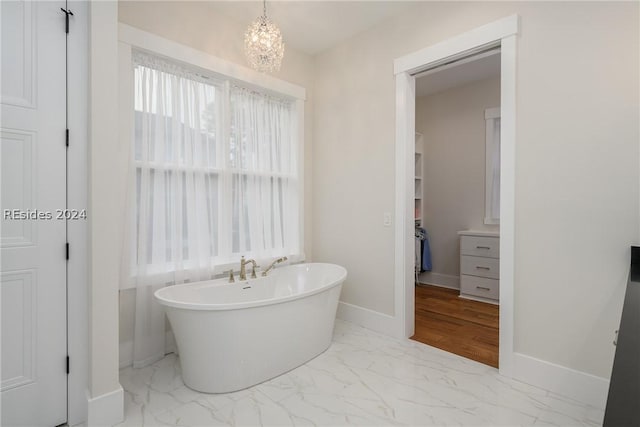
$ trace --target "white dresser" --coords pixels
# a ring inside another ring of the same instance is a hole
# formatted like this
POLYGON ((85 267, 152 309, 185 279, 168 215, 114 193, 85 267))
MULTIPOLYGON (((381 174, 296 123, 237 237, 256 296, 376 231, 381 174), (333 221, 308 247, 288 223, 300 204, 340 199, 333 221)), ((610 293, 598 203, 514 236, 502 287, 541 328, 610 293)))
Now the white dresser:
POLYGON ((499 233, 495 232, 466 230, 458 232, 460 239, 460 297, 472 299, 498 304, 499 300, 499 233))

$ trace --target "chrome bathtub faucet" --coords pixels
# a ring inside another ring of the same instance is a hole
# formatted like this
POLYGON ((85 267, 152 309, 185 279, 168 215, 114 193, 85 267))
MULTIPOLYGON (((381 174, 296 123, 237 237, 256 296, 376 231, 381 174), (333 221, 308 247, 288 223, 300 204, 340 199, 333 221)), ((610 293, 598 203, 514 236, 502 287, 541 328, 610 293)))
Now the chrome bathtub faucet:
POLYGON ((247 280, 246 273, 246 266, 247 264, 252 263, 252 269, 251 278, 255 278, 257 277, 256 272, 256 268, 259 267, 254 259, 247 260, 246 261, 244 256, 241 257, 240 268, 240 277, 239 275, 240 280, 247 280))
POLYGON ((285 256, 275 260, 269 265, 267 269, 266 269, 262 272, 262 276, 267 276, 268 272, 275 267, 276 263, 277 264, 288 260, 289 259, 285 256))

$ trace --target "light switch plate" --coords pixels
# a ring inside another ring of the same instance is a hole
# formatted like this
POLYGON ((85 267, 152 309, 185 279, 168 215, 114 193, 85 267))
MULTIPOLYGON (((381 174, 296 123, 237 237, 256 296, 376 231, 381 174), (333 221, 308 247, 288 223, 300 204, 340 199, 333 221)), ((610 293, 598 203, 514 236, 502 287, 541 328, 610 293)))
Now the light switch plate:
POLYGON ((391 226, 392 221, 391 218, 391 213, 387 212, 384 212, 383 217, 383 224, 386 228, 387 227, 391 226))

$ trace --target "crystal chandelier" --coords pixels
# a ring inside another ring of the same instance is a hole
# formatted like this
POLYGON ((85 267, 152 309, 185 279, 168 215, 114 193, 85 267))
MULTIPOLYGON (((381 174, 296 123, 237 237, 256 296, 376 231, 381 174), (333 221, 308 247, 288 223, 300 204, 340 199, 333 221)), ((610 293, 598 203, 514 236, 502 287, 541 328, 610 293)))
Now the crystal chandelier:
POLYGON ((279 71, 284 53, 284 44, 280 29, 267 17, 266 10, 266 0, 263 0, 263 14, 250 24, 245 34, 245 50, 248 61, 251 67, 262 72, 268 72, 279 71))

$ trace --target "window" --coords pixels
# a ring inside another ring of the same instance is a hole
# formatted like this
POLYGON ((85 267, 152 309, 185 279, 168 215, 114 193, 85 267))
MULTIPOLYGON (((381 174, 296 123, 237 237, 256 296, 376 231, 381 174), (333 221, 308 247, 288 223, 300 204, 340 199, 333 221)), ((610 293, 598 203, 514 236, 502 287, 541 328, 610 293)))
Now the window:
POLYGON ((485 224, 500 224, 500 169, 501 165, 500 154, 500 108, 485 109, 486 131, 485 150, 486 154, 485 185, 485 224))
POLYGON ((132 236, 134 275, 141 276, 188 271, 212 272, 215 266, 237 261, 241 255, 254 258, 300 255, 300 192, 295 102, 236 85, 231 81, 203 75, 187 68, 137 51, 134 55, 134 141, 133 154, 135 173, 134 232, 132 236))

